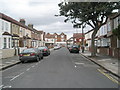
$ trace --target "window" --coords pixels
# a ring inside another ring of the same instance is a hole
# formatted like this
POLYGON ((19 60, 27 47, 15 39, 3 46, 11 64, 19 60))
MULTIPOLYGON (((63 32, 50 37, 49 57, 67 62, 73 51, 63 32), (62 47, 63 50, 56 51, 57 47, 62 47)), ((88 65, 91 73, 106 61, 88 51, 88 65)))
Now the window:
POLYGON ((108 22, 107 27, 108 28, 108 32, 111 31, 111 27, 110 22, 108 22))
POLYGON ((2 31, 4 31, 4 22, 2 20, 2 31))
POLYGON ((8 23, 5 23, 5 30, 8 31, 8 23))
POLYGON ((7 41, 5 37, 4 40, 4 49, 7 48, 7 41))
POLYGON ((57 38, 57 35, 54 37, 57 38))
POLYGON ((64 38, 64 35, 62 35, 61 38, 64 38))
POLYGON ((11 39, 9 37, 9 48, 11 48, 11 39))
POLYGON ((120 24, 120 15, 118 19, 118 24, 120 24))
POLYGON ((12 47, 15 47, 15 40, 12 40, 12 47))

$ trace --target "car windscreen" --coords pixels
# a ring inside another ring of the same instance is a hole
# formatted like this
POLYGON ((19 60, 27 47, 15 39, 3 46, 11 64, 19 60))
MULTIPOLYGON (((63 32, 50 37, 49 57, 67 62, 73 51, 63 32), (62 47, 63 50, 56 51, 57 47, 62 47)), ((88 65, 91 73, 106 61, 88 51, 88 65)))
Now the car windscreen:
POLYGON ((23 50, 22 53, 28 53, 35 52, 35 50, 33 49, 25 49, 27 50, 23 50))

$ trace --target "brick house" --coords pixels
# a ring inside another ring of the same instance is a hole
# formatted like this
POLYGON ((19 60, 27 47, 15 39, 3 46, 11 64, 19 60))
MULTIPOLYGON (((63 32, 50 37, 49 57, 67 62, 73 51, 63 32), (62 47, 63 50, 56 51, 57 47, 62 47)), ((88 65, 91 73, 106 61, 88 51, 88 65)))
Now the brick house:
POLYGON ((45 45, 43 43, 44 39, 45 35, 45 32, 36 30, 36 29, 29 27, 29 25, 27 26, 25 25, 25 21, 24 19, 20 19, 20 21, 19 22, 8 16, 2 13, 0 13, 0 59, 3 58, 11 57, 15 55, 18 55, 19 53, 20 52, 26 48, 32 47, 32 42, 34 39, 35 43, 34 47, 36 47, 41 46, 38 44, 42 43, 41 45, 45 45))
POLYGON ((53 46, 55 43, 55 35, 53 34, 48 33, 46 34, 45 35, 45 46, 49 47, 49 48, 53 47, 53 46))
POLYGON ((66 45, 67 37, 67 35, 62 32, 61 34, 54 33, 54 34, 47 33, 45 36, 46 46, 54 47, 52 46, 54 45, 64 45, 62 46, 66 45))
POLYGON ((81 46, 82 44, 82 38, 84 42, 84 34, 80 33, 74 33, 73 36, 73 40, 74 44, 76 44, 81 46))
MULTIPOLYGON (((118 13, 111 15, 108 19, 107 23, 101 27, 96 36, 95 42, 96 48, 97 46, 97 50, 96 52, 101 54, 113 56, 111 57, 118 57, 118 52, 119 48, 118 50, 119 45, 119 41, 116 36, 113 35, 112 30, 116 28, 117 28, 117 27, 119 24, 120 20, 119 17, 120 19, 120 14, 118 13)), ((91 37, 93 30, 91 30, 85 33, 85 38, 86 42, 88 45, 87 47, 86 45, 86 50, 89 50, 90 52, 91 42, 91 37)))

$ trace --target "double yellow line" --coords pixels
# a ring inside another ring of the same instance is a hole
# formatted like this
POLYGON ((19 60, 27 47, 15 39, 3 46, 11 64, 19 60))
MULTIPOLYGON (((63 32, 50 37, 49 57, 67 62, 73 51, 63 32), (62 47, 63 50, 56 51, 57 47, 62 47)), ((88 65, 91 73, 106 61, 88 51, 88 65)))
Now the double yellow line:
POLYGON ((120 82, 115 79, 109 75, 103 72, 102 70, 98 69, 97 70, 104 75, 109 79, 115 83, 118 83, 116 84, 120 85, 120 82))

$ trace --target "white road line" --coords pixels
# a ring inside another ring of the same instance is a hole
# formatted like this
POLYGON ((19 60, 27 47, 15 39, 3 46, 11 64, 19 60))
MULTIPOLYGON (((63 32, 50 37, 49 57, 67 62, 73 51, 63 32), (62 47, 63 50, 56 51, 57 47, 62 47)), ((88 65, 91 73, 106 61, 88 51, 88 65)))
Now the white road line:
POLYGON ((83 63, 75 62, 75 64, 85 64, 83 63))
POLYGON ((1 88, 5 85, 0 85, 0 89, 1 88))
POLYGON ((112 59, 100 59, 102 60, 97 60, 100 61, 107 61, 112 59))
POLYGON ((31 69, 29 68, 25 71, 29 71, 31 69))
POLYGON ((11 81, 15 79, 24 73, 23 71, 22 73, 21 73, 18 75, 14 77, 9 81, 11 81))
POLYGON ((13 86, 5 86, 2 88, 11 88, 13 86))
POLYGON ((34 65, 31 67, 36 67, 34 65))

